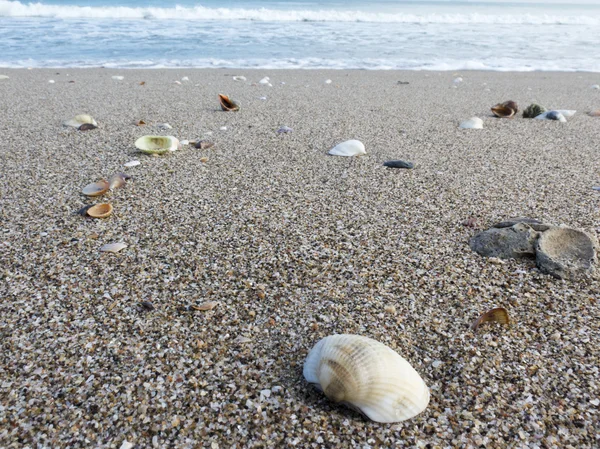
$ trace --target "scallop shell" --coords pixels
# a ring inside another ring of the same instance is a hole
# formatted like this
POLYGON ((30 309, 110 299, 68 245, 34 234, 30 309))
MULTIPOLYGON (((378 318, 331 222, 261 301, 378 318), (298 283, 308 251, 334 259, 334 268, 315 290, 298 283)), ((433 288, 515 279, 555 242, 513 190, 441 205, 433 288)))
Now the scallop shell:
POLYGON ((97 127, 97 123, 93 117, 89 115, 85 114, 81 114, 76 116, 71 119, 64 122, 63 125, 72 127, 76 128, 80 128, 84 124, 89 124, 97 127))
POLYGON ((544 108, 544 107, 534 103, 534 104, 529 105, 523 112, 523 117, 526 118, 534 118, 543 113, 546 112, 546 108, 544 108))
POLYGON ((111 215, 113 211, 112 205, 107 203, 102 203, 93 206, 87 210, 87 215, 88 215, 94 218, 105 218, 111 215))
POLYGON ((357 140, 348 140, 337 145, 330 150, 329 150, 328 154, 338 156, 347 156, 345 157, 357 156, 366 154, 365 147, 363 143, 357 140))
POLYGON ((95 196, 99 196, 105 193, 109 190, 109 184, 106 180, 103 180, 90 184, 84 187, 82 191, 83 195, 94 197, 95 196))
POLYGON ((494 105, 491 109, 494 115, 501 118, 512 118, 518 111, 518 106, 514 101, 510 100, 503 103, 494 105))
POLYGON ((172 136, 152 136, 143 136, 136 140, 135 145, 141 152, 149 154, 163 154, 169 151, 174 151, 178 149, 179 144, 179 140, 172 136))
POLYGON ((221 107, 223 111, 238 111, 240 108, 239 104, 238 104, 227 96, 222 94, 219 94, 219 99, 221 107))
POLYGON ((537 242, 536 253, 536 264, 540 270, 558 278, 565 279, 574 278, 581 274, 593 273, 595 269, 595 265, 597 261, 596 246, 595 242, 585 233, 575 229, 564 227, 553 227, 543 233, 537 242))
POLYGON ((473 117, 459 124, 459 128, 466 129, 483 129, 483 120, 477 117, 473 117))
POLYGON ((306 380, 325 393, 327 397, 335 402, 342 403, 358 410, 373 421, 385 423, 405 421, 422 412, 428 405, 430 396, 429 389, 419 375, 409 363, 389 347, 370 338, 354 335, 332 335, 319 341, 309 353, 304 364, 303 373, 306 380))

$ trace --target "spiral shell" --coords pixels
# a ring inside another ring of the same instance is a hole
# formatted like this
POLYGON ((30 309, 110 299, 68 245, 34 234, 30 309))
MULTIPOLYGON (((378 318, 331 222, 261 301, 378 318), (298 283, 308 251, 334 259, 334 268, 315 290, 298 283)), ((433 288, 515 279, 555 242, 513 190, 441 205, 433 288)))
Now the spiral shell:
POLYGON ((429 389, 419 375, 409 363, 389 347, 370 338, 354 335, 332 335, 319 341, 309 353, 304 364, 303 373, 306 380, 325 393, 328 398, 335 402, 342 403, 356 409, 374 421, 383 423, 400 422, 411 418, 422 412, 428 405, 430 396, 429 389))

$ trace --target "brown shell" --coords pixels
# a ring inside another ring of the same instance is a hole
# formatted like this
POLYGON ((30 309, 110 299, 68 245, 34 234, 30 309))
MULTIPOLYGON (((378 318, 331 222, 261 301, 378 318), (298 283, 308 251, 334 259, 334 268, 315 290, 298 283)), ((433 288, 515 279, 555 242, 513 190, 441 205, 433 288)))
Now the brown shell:
POLYGON ((471 330, 475 333, 480 325, 486 322, 497 322, 501 324, 510 324, 508 313, 506 309, 502 307, 492 308, 494 309, 489 310, 478 317, 479 318, 472 323, 471 330))
POLYGON ((92 197, 99 196, 107 192, 109 188, 109 183, 105 180, 100 180, 100 181, 87 185, 82 191, 83 195, 92 197))
POLYGON ((111 215, 113 211, 112 205, 108 203, 101 203, 96 205, 95 205, 88 209, 87 212, 88 215, 94 218, 105 218, 111 215))
POLYGON ((239 109, 239 105, 234 101, 227 96, 225 95, 219 94, 219 99, 221 107, 223 111, 238 111, 239 109))
POLYGON ((518 112, 518 108, 517 104, 513 101, 510 100, 503 103, 497 104, 491 108, 494 115, 501 118, 511 118, 518 112))

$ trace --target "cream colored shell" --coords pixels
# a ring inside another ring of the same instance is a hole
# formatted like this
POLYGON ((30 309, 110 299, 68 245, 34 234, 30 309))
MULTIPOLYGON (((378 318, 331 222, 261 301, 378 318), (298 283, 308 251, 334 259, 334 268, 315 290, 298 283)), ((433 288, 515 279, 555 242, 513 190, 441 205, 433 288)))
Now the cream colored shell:
POLYGON ((64 122, 63 125, 66 126, 78 128, 82 125, 85 124, 90 124, 96 126, 97 126, 97 123, 93 117, 89 115, 85 114, 81 114, 76 116, 71 119, 64 122))
POLYGON ((398 422, 412 418, 423 411, 428 406, 430 395, 429 390, 424 381, 409 363, 389 347, 370 338, 354 335, 332 335, 319 341, 308 355, 304 364, 303 374, 306 380, 324 392, 327 397, 335 402, 340 402, 357 409, 373 421, 385 423, 398 422))
POLYGON ((357 140, 348 140, 337 145, 329 150, 328 154, 338 156, 345 156, 347 157, 358 156, 366 154, 365 147, 363 143, 357 140))
POLYGON ((162 154, 171 151, 177 150, 179 146, 179 140, 172 136, 142 136, 135 142, 135 146, 142 152, 150 154, 162 154))

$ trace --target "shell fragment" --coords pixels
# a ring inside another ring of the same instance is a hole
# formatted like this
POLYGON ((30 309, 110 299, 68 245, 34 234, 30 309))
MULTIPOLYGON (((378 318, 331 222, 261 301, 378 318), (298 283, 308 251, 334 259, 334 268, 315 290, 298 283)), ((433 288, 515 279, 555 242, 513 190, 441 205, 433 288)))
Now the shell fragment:
POLYGON ((107 252, 116 253, 120 251, 128 246, 126 243, 120 242, 119 243, 115 243, 107 244, 103 245, 100 249, 101 252, 107 252))

